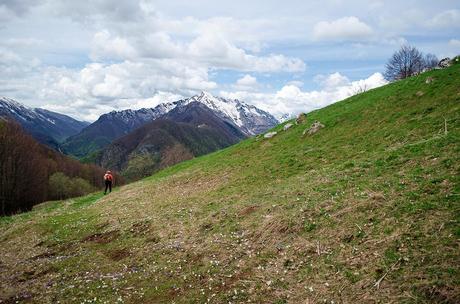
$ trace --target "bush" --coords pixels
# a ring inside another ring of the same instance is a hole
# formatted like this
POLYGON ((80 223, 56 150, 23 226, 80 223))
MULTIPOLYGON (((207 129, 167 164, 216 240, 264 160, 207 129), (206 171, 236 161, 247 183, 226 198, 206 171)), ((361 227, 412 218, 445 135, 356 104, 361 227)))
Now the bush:
POLYGON ((71 179, 70 196, 71 197, 81 196, 96 191, 96 188, 93 186, 86 180, 82 178, 78 177, 71 179))
POLYGON ((72 197, 80 196, 96 191, 95 187, 91 186, 89 182, 82 178, 78 177, 74 178, 70 178, 61 172, 56 172, 50 176, 49 181, 49 194, 52 199, 58 199, 60 200, 72 197))
POLYGON ((52 174, 49 179, 49 194, 52 199, 63 199, 69 196, 69 190, 71 187, 71 183, 70 178, 61 172, 57 172, 53 174, 52 174))

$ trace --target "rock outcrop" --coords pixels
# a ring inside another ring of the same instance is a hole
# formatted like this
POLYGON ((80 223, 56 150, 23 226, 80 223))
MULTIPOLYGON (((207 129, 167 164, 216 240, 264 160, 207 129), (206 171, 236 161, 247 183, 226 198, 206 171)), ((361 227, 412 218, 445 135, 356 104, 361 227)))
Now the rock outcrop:
POLYGON ((296 124, 302 124, 306 122, 307 116, 305 113, 301 113, 301 115, 300 113, 296 119, 296 124))
POLYGON ((323 124, 318 121, 315 121, 311 126, 309 129, 305 129, 305 132, 304 130, 303 135, 312 135, 316 133, 321 129, 325 127, 323 124))
POLYGON ((451 64, 451 59, 447 57, 447 58, 442 59, 438 64, 438 67, 442 68, 446 68, 450 66, 451 66, 452 62, 451 64))

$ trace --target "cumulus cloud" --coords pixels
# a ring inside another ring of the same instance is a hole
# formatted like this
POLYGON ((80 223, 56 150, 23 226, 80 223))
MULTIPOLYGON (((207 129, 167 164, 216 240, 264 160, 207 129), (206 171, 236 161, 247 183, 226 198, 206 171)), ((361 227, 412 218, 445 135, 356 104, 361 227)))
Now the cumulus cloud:
POLYGON ((201 90, 214 90, 218 84, 208 79, 208 70, 202 67, 183 64, 174 60, 148 60, 141 62, 125 61, 111 64, 95 63, 86 64, 82 69, 76 70, 63 67, 52 67, 41 65, 39 61, 25 59, 12 52, 0 49, 0 67, 3 71, 0 75, 0 84, 2 95, 13 96, 20 101, 32 106, 45 106, 51 110, 58 110, 62 113, 81 119, 91 121, 96 119, 100 115, 109 111, 123 109, 155 106, 160 100, 167 101, 178 97, 189 96, 201 90))
POLYGON ((321 90, 303 91, 298 87, 292 84, 285 85, 278 91, 274 93, 262 93, 243 91, 232 92, 222 91, 219 93, 225 97, 244 100, 253 104, 272 113, 278 117, 288 114, 294 116, 302 112, 309 112, 316 109, 321 108, 333 103, 344 99, 355 94, 384 85, 388 83, 381 73, 375 73, 365 79, 350 82, 346 77, 334 72, 332 75, 316 77, 322 80, 323 87, 321 90))
POLYGON ((341 75, 338 71, 334 73, 329 75, 319 75, 315 76, 314 80, 318 83, 326 90, 333 90, 338 87, 348 85, 350 81, 349 80, 346 76, 341 75))
POLYGON ((267 56, 259 56, 251 54, 234 44, 223 35, 213 30, 206 29, 188 43, 173 40, 170 35, 164 32, 153 33, 145 35, 125 37, 113 36, 106 30, 99 32, 94 36, 92 54, 92 59, 125 59, 129 60, 147 58, 161 59, 168 58, 173 58, 197 62, 207 67, 217 69, 227 69, 243 71, 270 72, 303 72, 306 67, 305 63, 301 60, 297 58, 292 58, 279 54, 271 54, 267 56), (141 52, 139 54, 135 53, 137 49, 141 52))
POLYGON ((247 74, 240 78, 239 78, 233 86, 236 90, 253 91, 254 91, 259 88, 259 84, 256 77, 247 74))
POLYGON ((131 59, 137 57, 136 51, 129 43, 126 39, 117 36, 113 38, 107 29, 99 32, 97 32, 94 36, 92 44, 91 59, 97 61, 103 59, 131 59))
POLYGON ((372 28, 365 23, 359 20, 357 17, 352 16, 338 19, 330 22, 324 21, 319 22, 314 26, 313 31, 313 35, 314 39, 319 40, 336 40, 340 41, 353 40, 353 41, 360 40, 365 40, 370 38, 373 34, 372 28))

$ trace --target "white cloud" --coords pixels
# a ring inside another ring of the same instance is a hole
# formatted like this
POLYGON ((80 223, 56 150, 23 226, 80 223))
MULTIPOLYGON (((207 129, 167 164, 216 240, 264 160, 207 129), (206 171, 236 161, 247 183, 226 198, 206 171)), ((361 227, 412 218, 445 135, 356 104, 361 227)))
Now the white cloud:
POLYGON ((318 83, 326 90, 333 90, 337 88, 337 87, 344 86, 348 85, 350 83, 349 79, 345 76, 341 75, 338 71, 334 73, 329 75, 319 75, 315 76, 314 81, 318 83))
POLYGON ((291 85, 293 85, 299 87, 299 88, 303 86, 304 84, 304 82, 299 80, 293 80, 291 81, 290 81, 286 84, 291 85))
MULTIPOLYGON (((12 73, 20 67, 19 62, 25 67, 15 74, 12 80, 5 81, 0 77, 0 84, 4 92, 8 89, 22 91, 19 102, 33 102, 38 100, 45 101, 46 108, 86 120, 95 120, 100 115, 109 111, 123 109, 155 106, 159 101, 177 100, 176 97, 189 96, 201 90, 214 90, 218 84, 209 80, 207 69, 198 66, 194 67, 171 60, 147 60, 143 62, 136 62, 126 61, 110 64, 94 63, 88 64, 80 70, 39 66, 33 66, 31 62, 26 62, 12 53, 0 53, 0 66, 2 66, 2 58, 11 65, 12 73), (20 75, 21 81, 15 81, 20 75)), ((3 72, 7 71, 6 67, 3 72)))
POLYGON ((111 34, 106 29, 95 34, 93 38, 91 56, 90 54, 92 60, 97 61, 103 59, 131 59, 137 57, 136 51, 129 43, 126 39, 117 36, 112 38, 111 34))
POLYGON ((317 91, 304 91, 303 86, 307 59, 314 75, 336 63, 336 70, 350 69, 360 77, 382 69, 387 58, 401 44, 410 43, 443 57, 458 54, 459 7, 452 3, 410 2, 373 0, 352 2, 335 0, 313 1, 287 1, 283 7, 276 1, 221 1, 218 6, 212 0, 183 1, 165 0, 79 0, 2 0, 0 6, 0 94, 15 98, 29 105, 40 106, 44 104, 76 117, 94 119, 97 115, 110 110, 146 105, 171 96, 189 96, 200 90, 235 90, 239 94, 249 94, 246 100, 256 102, 263 108, 280 112, 275 101, 281 101, 286 111, 303 107, 305 103, 287 102, 287 95, 294 100, 314 96, 332 101, 340 91, 345 95, 357 89, 351 80, 339 73, 316 77, 321 86, 317 91), (281 83, 286 84, 285 88, 271 94, 259 92, 271 89, 281 83), (316 42, 305 39, 307 29, 312 29, 316 42), (234 83, 227 81, 240 74, 241 78, 234 83), (420 37, 420 28, 426 31, 420 37), (330 41, 326 45, 317 41, 330 41))
POLYGON ((440 13, 434 16, 432 19, 428 20, 427 25, 434 28, 459 28, 460 26, 460 10, 454 9, 450 9, 452 10, 447 10, 440 13))
POLYGON ((348 78, 337 73, 327 76, 323 76, 326 82, 323 90, 303 91, 297 86, 290 84, 284 86, 278 91, 274 93, 257 93, 245 91, 230 92, 222 91, 219 93, 224 97, 244 100, 270 112, 278 117, 288 114, 292 116, 296 115, 301 112, 308 112, 328 105, 346 98, 362 91, 372 89, 384 85, 388 83, 380 73, 376 73, 365 79, 351 82, 346 81, 348 78))
POLYGON ((357 41, 369 39, 373 34, 372 28, 365 23, 359 20, 357 17, 352 16, 338 19, 330 22, 324 21, 318 22, 314 27, 313 31, 313 35, 314 39, 319 40, 348 41, 347 40, 357 41))
POLYGON ((254 86, 258 84, 257 82, 257 78, 247 74, 245 76, 237 80, 236 84, 242 86, 254 86))
POLYGON ((256 90, 259 86, 259 83, 257 82, 257 78, 252 76, 248 74, 247 74, 242 77, 243 78, 238 79, 234 85, 232 86, 237 90, 241 90, 252 91, 256 90))
MULTIPOLYGON (((250 44, 248 39, 239 38, 234 27, 235 35, 229 35, 229 31, 220 25, 221 19, 213 19, 199 22, 192 19, 176 20, 173 24, 173 29, 169 31, 173 32, 184 23, 189 24, 192 35, 190 41, 184 41, 173 38, 172 33, 168 33, 168 26, 171 26, 171 21, 166 22, 162 19, 157 18, 152 26, 154 30, 147 33, 143 31, 135 32, 123 30, 114 35, 107 30, 103 30, 96 33, 93 40, 91 56, 92 60, 113 59, 135 60, 152 59, 162 59, 166 58, 194 62, 208 68, 217 69, 227 69, 240 71, 271 72, 303 72, 307 67, 301 59, 289 57, 279 54, 271 54, 263 56, 256 55, 236 44, 240 43, 246 45, 252 50, 260 50, 260 45, 255 36, 250 44)), ((224 19, 226 25, 228 20, 224 19)))

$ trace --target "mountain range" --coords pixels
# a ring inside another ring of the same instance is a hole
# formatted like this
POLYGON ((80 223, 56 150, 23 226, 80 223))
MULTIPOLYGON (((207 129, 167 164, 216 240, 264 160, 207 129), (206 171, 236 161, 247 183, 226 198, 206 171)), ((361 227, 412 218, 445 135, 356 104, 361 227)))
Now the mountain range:
POLYGON ((278 120, 270 114, 262 110, 238 100, 233 100, 216 97, 206 92, 200 92, 202 93, 189 98, 173 102, 163 103, 153 108, 146 108, 138 110, 133 110, 113 111, 103 115, 96 121, 82 130, 81 132, 68 138, 62 145, 64 152, 80 158, 88 157, 107 146, 116 139, 126 135, 145 124, 161 117, 173 110, 173 109, 186 107, 188 104, 196 102, 202 104, 212 111, 223 121, 237 129, 247 137, 253 135, 261 133, 269 129, 278 124, 278 120))
POLYGON ((202 103, 198 102, 192 102, 184 106, 175 108, 163 116, 145 125, 118 139, 103 149, 97 158, 97 163, 104 167, 119 171, 129 180, 141 178, 149 175, 156 171, 191 158, 212 152, 234 144, 248 136, 229 122, 225 121, 212 110, 202 103))
POLYGON ((0 97, 0 118, 9 119, 13 120, 20 124, 23 128, 37 140, 42 143, 47 145, 55 149, 59 149, 59 143, 63 141, 70 136, 78 133, 84 128, 88 126, 89 122, 79 121, 66 115, 39 108, 29 108, 12 99, 4 97, 0 97))

